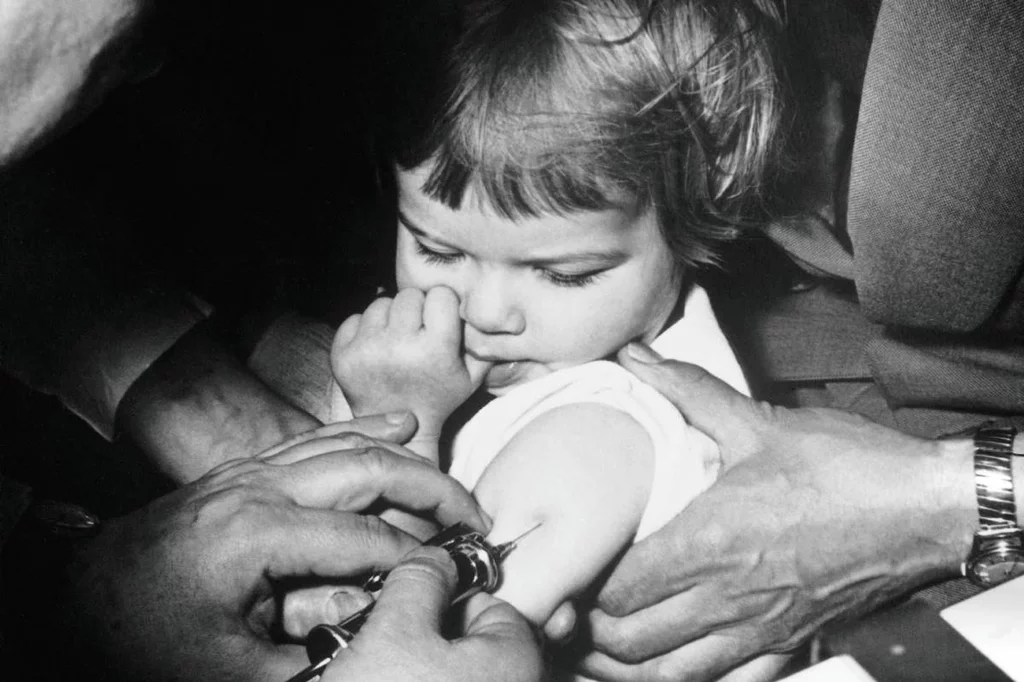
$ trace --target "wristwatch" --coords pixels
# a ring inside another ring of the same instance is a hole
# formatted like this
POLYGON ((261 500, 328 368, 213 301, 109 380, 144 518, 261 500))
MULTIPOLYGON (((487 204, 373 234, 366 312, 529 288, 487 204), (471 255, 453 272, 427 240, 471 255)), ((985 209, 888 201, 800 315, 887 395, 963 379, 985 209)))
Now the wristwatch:
POLYGON ((974 458, 975 484, 979 509, 979 527, 975 534, 970 554, 962 567, 963 574, 973 583, 983 588, 989 588, 1024 574, 1024 532, 1017 524, 1012 472, 1013 444, 1017 429, 1010 427, 994 427, 985 425, 977 430, 974 437, 974 458))

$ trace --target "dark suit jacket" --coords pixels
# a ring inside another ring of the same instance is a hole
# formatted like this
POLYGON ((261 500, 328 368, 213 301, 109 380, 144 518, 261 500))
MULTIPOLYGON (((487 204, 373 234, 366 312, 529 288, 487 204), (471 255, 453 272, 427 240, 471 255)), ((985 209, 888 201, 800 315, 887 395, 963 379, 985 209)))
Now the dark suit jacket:
POLYGON ((778 221, 767 232, 809 270, 833 279, 831 285, 781 296, 754 315, 740 341, 769 380, 796 383, 873 381, 892 415, 885 420, 922 435, 953 433, 990 417, 1024 423, 1024 45, 1024 6, 1014 0, 968 3, 951 0, 884 0, 878 15, 864 77, 849 166, 848 208, 836 211, 836 220, 778 221), (844 295, 841 279, 852 280, 856 288, 844 295))

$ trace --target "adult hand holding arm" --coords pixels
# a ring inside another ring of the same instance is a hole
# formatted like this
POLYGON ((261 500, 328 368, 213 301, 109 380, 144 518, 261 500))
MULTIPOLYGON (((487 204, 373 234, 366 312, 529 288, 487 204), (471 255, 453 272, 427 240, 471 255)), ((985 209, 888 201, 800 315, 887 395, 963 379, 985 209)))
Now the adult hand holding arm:
POLYGON ((779 408, 743 397, 698 367, 662 360, 646 347, 633 344, 620 354, 622 364, 669 397, 694 426, 709 434, 720 446, 725 468, 718 481, 662 530, 630 549, 603 589, 590 619, 596 650, 581 662, 585 671, 603 680, 714 679, 760 653, 791 650, 832 619, 863 613, 932 580, 953 576, 969 550, 976 521, 971 442, 967 439, 932 441, 910 436, 838 410, 779 408))
MULTIPOLYGON (((482 529, 486 523, 468 493, 457 483, 418 458, 407 456, 396 446, 358 434, 336 434, 334 450, 294 462, 287 449, 265 459, 247 459, 225 465, 135 513, 110 522, 80 555, 74 593, 79 637, 87 637, 122 679, 176 680, 182 671, 207 680, 284 680, 307 663, 303 647, 273 640, 279 581, 291 577, 342 578, 393 565, 419 542, 371 516, 358 513, 379 501, 413 511, 433 510, 440 523, 464 521, 482 529)), ((534 650, 515 638, 513 650, 528 657, 534 650)), ((440 625, 427 618, 418 620, 435 637, 440 625)), ((410 433, 414 424, 410 417, 401 428, 410 433)), ((413 672, 408 679, 428 679, 413 672)), ((510 640, 498 639, 497 650, 510 640)), ((483 637, 477 647, 493 642, 483 637)), ((506 611, 502 622, 513 620, 506 611)))

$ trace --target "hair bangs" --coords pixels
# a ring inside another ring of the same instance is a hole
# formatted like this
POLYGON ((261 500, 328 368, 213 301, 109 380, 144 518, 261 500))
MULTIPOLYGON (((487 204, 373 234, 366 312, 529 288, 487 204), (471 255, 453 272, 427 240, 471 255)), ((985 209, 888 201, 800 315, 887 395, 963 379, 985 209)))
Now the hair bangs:
POLYGON ((768 0, 466 0, 461 6, 459 31, 449 50, 440 86, 429 101, 422 130, 396 159, 404 169, 431 164, 424 191, 454 209, 459 208, 469 192, 508 219, 622 207, 656 210, 662 231, 682 264, 714 263, 715 246, 746 227, 759 202, 780 114, 772 43, 776 17, 768 0))
POLYGON ((445 114, 433 136, 437 144, 430 152, 431 172, 424 191, 456 209, 470 187, 499 213, 510 218, 587 210, 600 210, 634 203, 641 198, 633 169, 623 167, 621 133, 628 131, 632 108, 617 112, 613 110, 619 98, 603 98, 593 83, 606 79, 607 64, 594 60, 582 42, 564 39, 562 27, 579 22, 573 17, 588 15, 573 3, 547 3, 539 10, 527 1, 517 12, 506 12, 505 20, 484 22, 469 32, 453 56, 452 88, 445 114))
POLYGON ((601 210, 635 204, 638 199, 638 188, 630 184, 607 154, 604 145, 592 143, 593 135, 580 131, 580 123, 537 116, 528 118, 521 126, 499 125, 478 136, 456 138, 457 142, 442 149, 430 159, 431 171, 424 187, 426 193, 453 208, 458 208, 469 190, 501 215, 509 219, 592 210, 601 210))

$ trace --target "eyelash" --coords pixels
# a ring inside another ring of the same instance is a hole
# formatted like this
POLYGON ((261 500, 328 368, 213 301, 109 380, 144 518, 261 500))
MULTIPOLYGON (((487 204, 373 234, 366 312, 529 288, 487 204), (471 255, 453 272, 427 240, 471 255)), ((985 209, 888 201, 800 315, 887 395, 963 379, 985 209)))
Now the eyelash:
MULTIPOLYGON (((600 271, 577 274, 564 274, 538 267, 538 272, 551 283, 557 286, 570 288, 575 287, 582 287, 590 284, 598 278, 605 271, 600 271)), ((464 258, 464 254, 456 252, 452 253, 439 252, 427 247, 420 242, 415 242, 417 253, 429 264, 436 265, 447 265, 455 263, 464 258)))
POLYGON ((463 258, 464 254, 456 252, 450 253, 439 252, 428 248, 418 241, 415 242, 418 254, 424 258, 428 264, 451 264, 463 258))
POLYGON ((582 287, 590 284, 603 273, 601 272, 593 272, 569 275, 555 272, 549 270, 541 269, 540 271, 543 277, 556 286, 567 287, 582 287))

